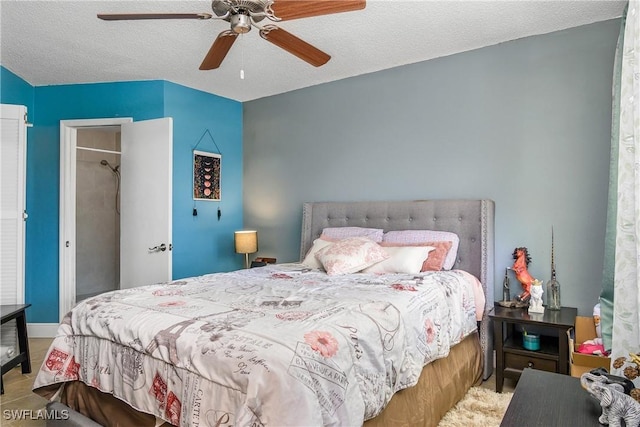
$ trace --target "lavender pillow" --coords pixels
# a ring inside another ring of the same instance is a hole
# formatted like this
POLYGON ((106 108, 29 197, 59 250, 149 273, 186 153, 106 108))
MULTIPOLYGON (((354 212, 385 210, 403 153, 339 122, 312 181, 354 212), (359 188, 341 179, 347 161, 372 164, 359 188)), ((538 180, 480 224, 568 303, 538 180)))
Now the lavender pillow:
POLYGON ((459 238, 457 234, 451 232, 430 230, 403 230, 401 231, 390 231, 384 234, 383 238, 383 242, 387 243, 402 244, 406 245, 411 244, 423 244, 429 242, 449 241, 452 242, 451 248, 446 255, 443 266, 442 265, 443 270, 450 270, 456 261, 459 244, 459 238))
POLYGON ((382 242, 383 238, 383 230, 381 229, 356 227, 332 227, 330 228, 324 228, 321 237, 326 240, 340 240, 355 237, 365 237, 377 243, 382 242))

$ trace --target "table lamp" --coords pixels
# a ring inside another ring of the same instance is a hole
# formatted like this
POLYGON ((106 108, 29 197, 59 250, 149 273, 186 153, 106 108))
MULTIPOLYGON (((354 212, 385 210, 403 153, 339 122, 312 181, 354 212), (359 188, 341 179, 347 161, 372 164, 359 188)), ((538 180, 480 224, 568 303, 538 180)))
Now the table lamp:
POLYGON ((258 251, 258 244, 257 231, 253 230, 244 230, 242 231, 236 231, 234 234, 235 248, 235 252, 238 253, 245 254, 245 268, 249 268, 249 259, 248 255, 251 253, 254 253, 258 251))

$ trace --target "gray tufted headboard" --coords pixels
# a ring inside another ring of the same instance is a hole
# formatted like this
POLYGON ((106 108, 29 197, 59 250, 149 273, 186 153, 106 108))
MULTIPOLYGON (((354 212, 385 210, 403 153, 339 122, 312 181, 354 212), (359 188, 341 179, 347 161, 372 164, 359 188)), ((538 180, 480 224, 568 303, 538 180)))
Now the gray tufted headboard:
POLYGON ((476 276, 482 283, 486 298, 485 311, 480 328, 480 338, 484 356, 484 379, 488 378, 493 371, 493 338, 492 329, 487 314, 494 301, 494 202, 490 200, 422 200, 418 201, 328 202, 304 203, 300 255, 302 260, 315 239, 319 237, 324 228, 348 226, 375 228, 381 228, 385 231, 415 229, 424 229, 455 232, 460 239, 457 259, 454 268, 464 270, 476 276))

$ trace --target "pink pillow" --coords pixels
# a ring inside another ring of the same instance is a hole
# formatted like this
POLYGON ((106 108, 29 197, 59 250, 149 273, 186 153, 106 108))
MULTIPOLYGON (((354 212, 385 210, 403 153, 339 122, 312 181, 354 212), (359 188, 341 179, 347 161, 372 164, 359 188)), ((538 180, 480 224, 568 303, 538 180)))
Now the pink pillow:
POLYGON ((469 273, 462 270, 456 270, 461 274, 466 277, 467 281, 472 284, 473 288, 475 308, 476 318, 477 321, 482 321, 486 303, 486 299, 482 285, 480 281, 476 277, 469 273))
POLYGON ((431 247, 435 248, 434 250, 429 252, 428 256, 424 261, 422 265, 421 272, 430 271, 441 271, 446 257, 452 246, 452 242, 448 241, 439 241, 437 242, 429 242, 409 244, 391 243, 385 242, 379 243, 383 247, 414 246, 423 247, 431 247))
POLYGON ((441 241, 439 242, 426 242, 425 245, 434 247, 435 250, 429 253, 429 257, 424 261, 421 271, 438 271, 442 270, 446 258, 451 248, 453 243, 450 241, 441 241))
POLYGON ((384 234, 383 238, 383 242, 401 244, 418 244, 425 245, 429 243, 441 241, 451 241, 452 245, 445 258, 442 269, 449 270, 454 266, 456 260, 459 243, 459 238, 455 233, 443 231, 427 230, 404 230, 400 231, 390 231, 384 234))
POLYGON ((328 275, 335 275, 355 273, 383 260, 387 259, 389 256, 383 248, 373 241, 364 237, 354 237, 352 238, 344 239, 321 249, 316 253, 316 258, 322 264, 328 275))
POLYGON ((322 233, 321 238, 328 240, 340 240, 353 237, 366 237, 375 242, 382 242, 383 238, 383 230, 381 229, 356 227, 332 227, 328 228, 324 228, 322 233))

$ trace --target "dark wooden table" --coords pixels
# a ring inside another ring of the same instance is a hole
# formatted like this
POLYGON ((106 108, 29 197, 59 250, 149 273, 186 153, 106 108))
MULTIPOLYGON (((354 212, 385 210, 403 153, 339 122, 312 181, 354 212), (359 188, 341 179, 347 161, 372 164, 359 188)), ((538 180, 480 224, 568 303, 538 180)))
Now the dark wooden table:
POLYGON ((524 368, 533 368, 563 374, 569 374, 569 354, 567 330, 574 327, 577 309, 569 307, 562 307, 559 311, 545 310, 544 314, 535 313, 529 314, 526 308, 507 308, 497 305, 490 311, 489 316, 493 320, 496 357, 496 392, 502 392, 504 377, 518 380, 524 368), (534 351, 525 349, 522 344, 522 330, 533 330, 540 334, 540 350, 534 351))
MULTIPOLYGON (((31 367, 27 331, 25 310, 32 304, 19 304, 17 305, 0 305, 1 325, 7 322, 15 319, 18 338, 18 353, 13 358, 2 365, 1 370, 2 375, 12 369, 20 363, 23 374, 31 372, 31 367)), ((0 376, 0 381, 1 393, 4 393, 3 381, 0 376)))
POLYGON ((514 393, 513 397, 502 421, 501 427, 525 426, 530 427, 551 427, 555 426, 562 427, 574 426, 587 427, 602 427, 597 418, 601 415, 601 408, 599 402, 588 394, 581 386, 578 378, 528 368, 523 371, 514 393))

